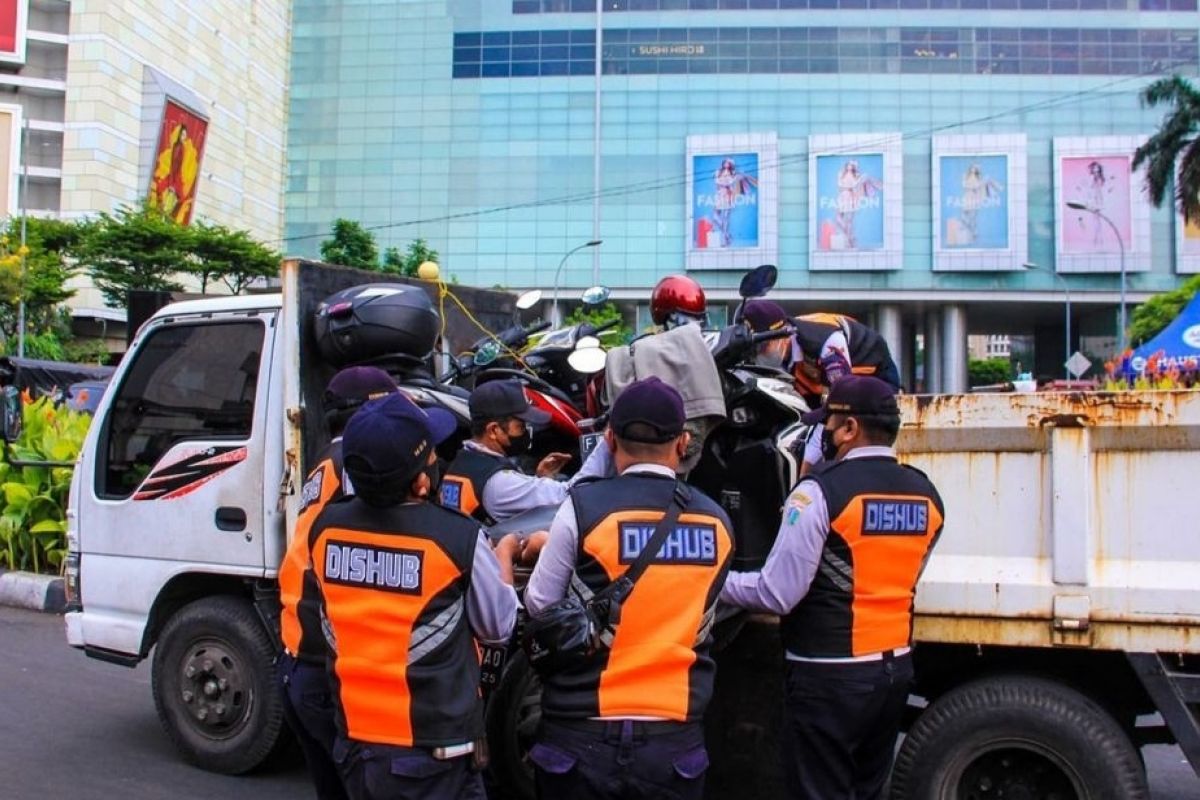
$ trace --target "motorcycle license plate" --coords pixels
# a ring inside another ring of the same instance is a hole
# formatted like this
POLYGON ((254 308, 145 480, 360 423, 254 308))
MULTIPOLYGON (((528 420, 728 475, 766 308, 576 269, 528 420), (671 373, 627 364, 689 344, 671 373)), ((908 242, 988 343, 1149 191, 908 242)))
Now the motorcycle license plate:
POLYGON ((599 442, 603 434, 601 433, 588 433, 580 436, 580 450, 581 462, 586 459, 595 448, 599 442))
POLYGON ((481 648, 481 661, 480 688, 482 697, 486 700, 490 693, 496 689, 502 676, 507 654, 507 647, 484 645, 481 648))

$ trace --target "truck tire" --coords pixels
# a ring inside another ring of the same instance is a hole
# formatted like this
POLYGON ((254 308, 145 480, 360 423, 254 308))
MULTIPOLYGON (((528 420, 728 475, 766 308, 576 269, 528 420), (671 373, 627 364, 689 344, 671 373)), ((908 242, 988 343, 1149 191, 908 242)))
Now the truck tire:
POLYGON ((167 621, 158 639, 152 665, 152 688, 159 721, 186 761, 212 772, 235 775, 251 771, 269 759, 287 743, 281 697, 276 683, 274 661, 278 650, 250 602, 233 596, 217 596, 197 600, 179 610, 167 621))
POLYGON ((504 792, 505 800, 532 800, 535 796, 533 767, 528 757, 540 724, 541 683, 523 651, 516 649, 512 654, 498 686, 489 701, 486 714, 486 725, 489 749, 489 770, 492 783, 504 792))
POLYGON ((1102 707, 1078 691, 1053 681, 1034 677, 995 677, 972 682, 946 693, 922 713, 908 733, 895 762, 891 782, 891 800, 988 800, 992 798, 1055 798, 1059 800, 1137 800, 1149 797, 1144 769, 1136 749, 1121 728, 1102 707))

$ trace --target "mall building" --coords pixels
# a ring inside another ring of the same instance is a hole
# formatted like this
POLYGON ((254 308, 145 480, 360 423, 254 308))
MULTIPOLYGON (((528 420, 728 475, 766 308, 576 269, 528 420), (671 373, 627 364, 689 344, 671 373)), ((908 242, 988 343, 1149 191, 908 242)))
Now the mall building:
MULTIPOLYGON (((76 218, 135 205, 152 194, 180 221, 203 219, 248 231, 257 239, 277 245, 282 234, 290 15, 290 0, 213 0, 202 4, 180 0, 0 0, 0 217, 29 216, 76 218)), ((76 295, 71 302, 77 333, 111 338, 114 348, 124 350, 125 309, 107 309, 85 274, 74 280, 76 295)))
POLYGON ((1103 358, 1115 350, 1122 295, 1129 307, 1200 269, 1200 230, 1188 229, 1171 209, 1150 207, 1130 157, 1163 115, 1140 107, 1137 92, 1156 77, 1200 70, 1198 0, 601 0, 294 0, 285 223, 286 251, 312 257, 335 217, 354 218, 373 230, 382 248, 425 238, 441 255, 443 274, 466 284, 542 289, 572 299, 587 285, 604 283, 645 322, 649 288, 663 275, 686 270, 706 287, 718 322, 727 314, 742 272, 757 263, 777 263, 781 278, 773 296, 794 311, 843 310, 876 325, 889 339, 910 387, 951 391, 965 388, 968 333, 1035 337, 1034 372, 1062 377, 1069 294, 1071 349, 1103 358))

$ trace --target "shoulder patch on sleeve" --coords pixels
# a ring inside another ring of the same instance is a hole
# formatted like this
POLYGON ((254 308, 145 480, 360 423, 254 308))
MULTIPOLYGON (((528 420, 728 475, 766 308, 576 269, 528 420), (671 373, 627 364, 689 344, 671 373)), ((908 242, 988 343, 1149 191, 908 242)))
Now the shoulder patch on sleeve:
POLYGON ((300 512, 302 512, 321 499, 325 468, 323 464, 312 471, 309 477, 302 486, 300 496, 301 501, 300 512))
POLYGON ((812 504, 811 496, 798 489, 792 492, 785 503, 783 516, 785 523, 791 525, 796 523, 800 515, 806 508, 812 504))

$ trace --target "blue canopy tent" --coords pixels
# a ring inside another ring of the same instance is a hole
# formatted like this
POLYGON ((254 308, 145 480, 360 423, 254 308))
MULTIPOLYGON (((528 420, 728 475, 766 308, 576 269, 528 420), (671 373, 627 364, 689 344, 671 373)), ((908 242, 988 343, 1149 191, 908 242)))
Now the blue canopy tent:
POLYGON ((1155 337, 1135 350, 1131 359, 1131 363, 1135 371, 1142 372, 1145 368, 1147 360, 1155 354, 1159 354, 1160 365, 1184 364, 1187 359, 1200 359, 1200 293, 1198 293, 1172 322, 1155 337))

